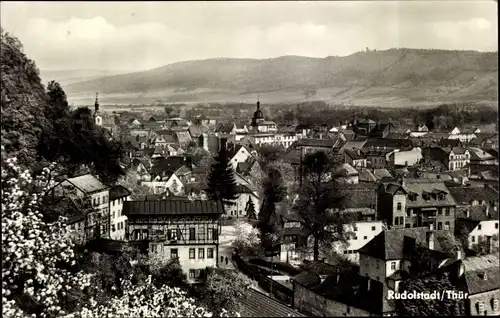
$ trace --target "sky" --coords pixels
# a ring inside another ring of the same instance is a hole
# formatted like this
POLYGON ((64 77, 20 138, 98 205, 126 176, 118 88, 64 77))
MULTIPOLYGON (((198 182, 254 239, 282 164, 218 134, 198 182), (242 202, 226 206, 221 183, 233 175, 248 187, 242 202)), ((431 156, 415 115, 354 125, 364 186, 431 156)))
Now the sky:
POLYGON ((4 29, 20 39, 24 46, 25 53, 43 70, 62 70, 85 69, 136 71, 150 69, 181 61, 224 57, 239 58, 271 58, 286 55, 297 55, 314 57, 345 56, 368 48, 380 50, 397 47, 489 51, 498 51, 497 2, 492 0, 474 0, 452 1, 441 0, 423 1, 346 1, 244 2, 73 2, 0 2, 1 25, 4 29))

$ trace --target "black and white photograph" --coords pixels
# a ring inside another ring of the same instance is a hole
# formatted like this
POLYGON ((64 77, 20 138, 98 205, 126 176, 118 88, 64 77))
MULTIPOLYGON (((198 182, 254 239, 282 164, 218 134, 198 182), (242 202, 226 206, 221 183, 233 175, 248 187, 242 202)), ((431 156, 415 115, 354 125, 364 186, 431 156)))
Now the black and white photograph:
POLYGON ((3 318, 226 317, 500 316, 498 107, 498 4, 496 0, 312 1, 4 1, 0 2, 2 313, 3 318))

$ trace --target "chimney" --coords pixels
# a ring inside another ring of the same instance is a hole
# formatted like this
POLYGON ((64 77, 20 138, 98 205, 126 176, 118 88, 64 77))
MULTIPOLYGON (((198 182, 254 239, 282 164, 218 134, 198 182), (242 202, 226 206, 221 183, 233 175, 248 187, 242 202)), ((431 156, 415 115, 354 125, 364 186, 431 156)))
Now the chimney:
POLYGON ((427 231, 426 236, 426 240, 428 247, 430 250, 434 250, 434 232, 432 231, 427 231))

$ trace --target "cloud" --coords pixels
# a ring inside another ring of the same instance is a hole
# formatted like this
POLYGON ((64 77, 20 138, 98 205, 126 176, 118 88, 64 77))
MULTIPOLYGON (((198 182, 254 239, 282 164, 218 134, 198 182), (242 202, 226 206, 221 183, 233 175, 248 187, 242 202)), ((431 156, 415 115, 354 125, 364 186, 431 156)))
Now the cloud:
POLYGON ((77 68, 95 68, 114 69, 121 68, 124 63, 137 63, 139 67, 153 67, 157 65, 159 57, 165 54, 166 49, 170 47, 176 47, 184 37, 181 33, 170 29, 163 24, 152 22, 117 27, 109 23, 102 17, 96 17, 88 19, 74 18, 63 21, 52 21, 41 18, 31 19, 26 26, 25 31, 19 34, 27 52, 36 60, 59 60, 61 65, 70 64, 75 60, 86 61, 89 65, 82 64, 77 68), (142 59, 135 61, 129 58, 134 56, 141 57, 142 54, 142 59))
POLYGON ((119 3, 95 2, 37 2, 30 4, 19 2, 2 2, 0 11, 3 27, 21 40, 29 57, 35 60, 41 69, 71 69, 144 70, 179 61, 220 57, 267 58, 289 55, 305 55, 315 57, 351 54, 367 47, 380 50, 395 47, 450 49, 497 50, 497 27, 496 4, 482 1, 472 6, 469 2, 438 1, 370 2, 242 2, 217 2, 208 4, 204 2, 154 2, 145 4, 138 2, 119 3))

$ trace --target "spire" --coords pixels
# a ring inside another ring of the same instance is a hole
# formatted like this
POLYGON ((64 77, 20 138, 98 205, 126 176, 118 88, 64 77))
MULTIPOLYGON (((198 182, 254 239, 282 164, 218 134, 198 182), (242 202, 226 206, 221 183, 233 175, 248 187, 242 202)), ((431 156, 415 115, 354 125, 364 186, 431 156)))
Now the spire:
POLYGON ((95 111, 96 113, 99 112, 99 104, 98 97, 98 93, 96 93, 95 107, 95 111))
POLYGON ((260 110, 260 95, 258 95, 257 106, 257 110, 260 110))

